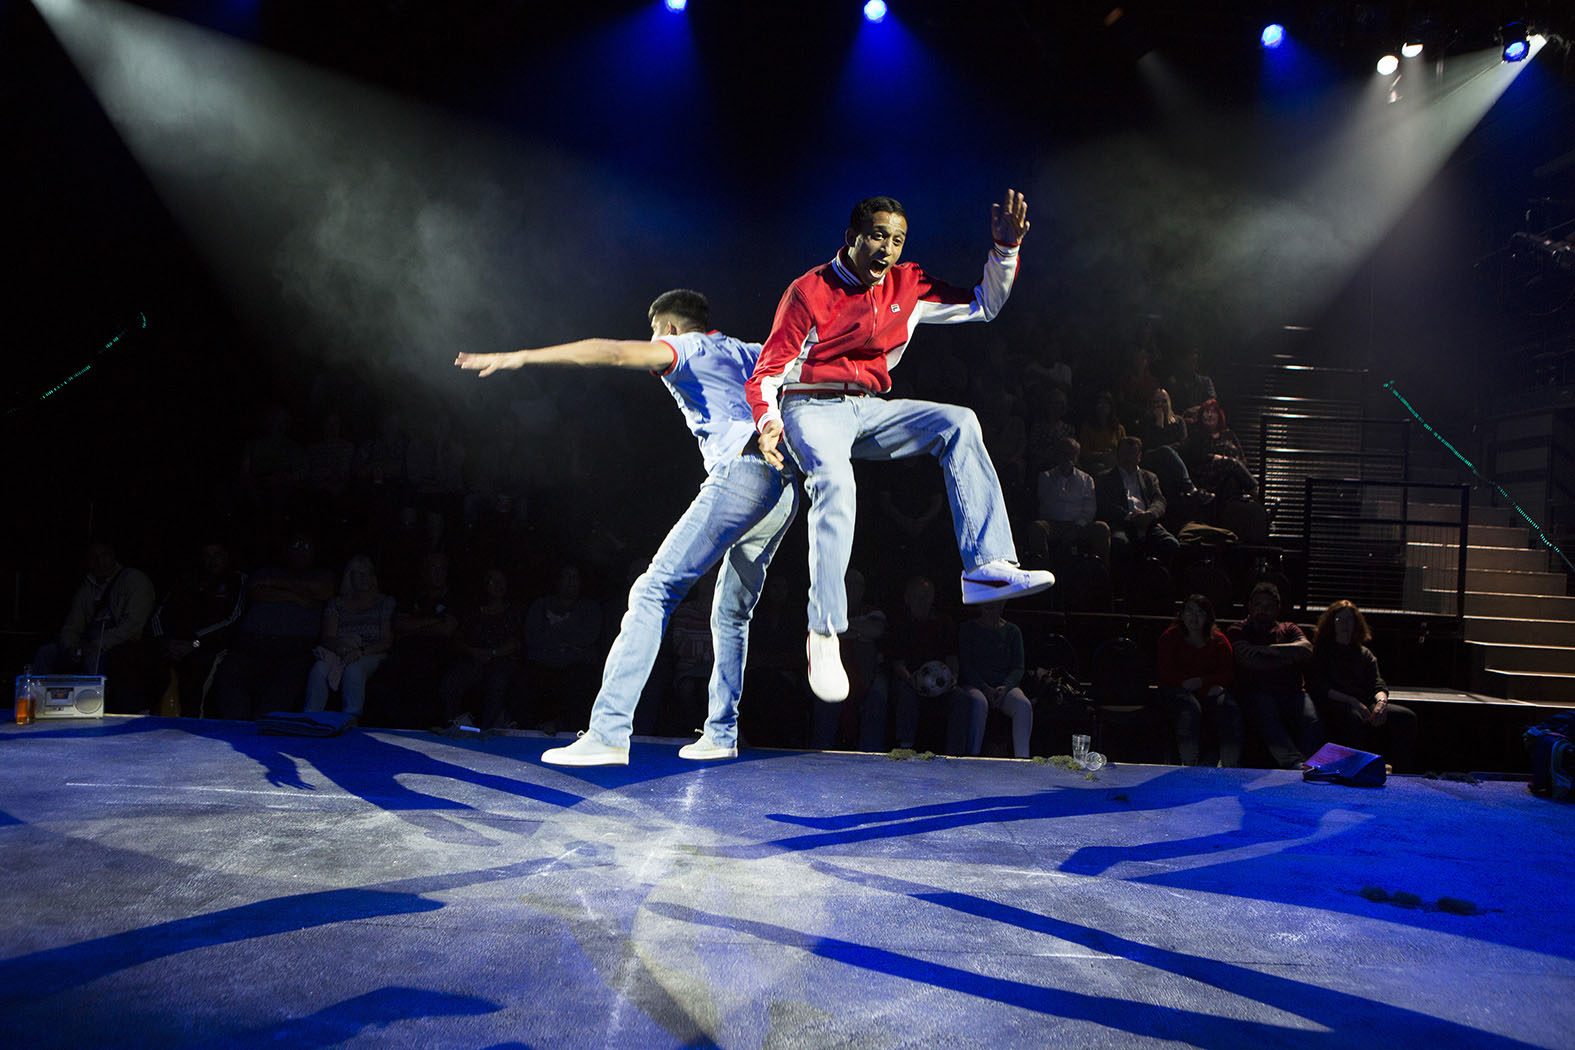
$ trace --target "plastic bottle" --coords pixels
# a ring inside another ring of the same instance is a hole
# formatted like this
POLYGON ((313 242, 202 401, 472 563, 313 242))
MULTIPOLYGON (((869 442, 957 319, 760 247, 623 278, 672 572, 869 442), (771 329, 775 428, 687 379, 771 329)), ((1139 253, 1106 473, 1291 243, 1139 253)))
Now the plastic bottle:
POLYGON ((27 665, 16 679, 15 698, 15 722, 19 725, 33 724, 34 716, 31 687, 31 666, 27 665))

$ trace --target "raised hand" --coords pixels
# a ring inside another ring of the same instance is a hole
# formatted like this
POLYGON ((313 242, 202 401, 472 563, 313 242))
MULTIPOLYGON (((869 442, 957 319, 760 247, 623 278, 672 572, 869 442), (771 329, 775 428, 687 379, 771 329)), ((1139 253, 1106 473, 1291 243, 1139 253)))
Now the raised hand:
POLYGON ((1007 244, 1015 244, 1020 243, 1028 231, 1030 225, 1027 216, 1027 204, 1025 196, 1008 187, 1003 203, 991 205, 991 218, 992 236, 995 241, 1007 244))

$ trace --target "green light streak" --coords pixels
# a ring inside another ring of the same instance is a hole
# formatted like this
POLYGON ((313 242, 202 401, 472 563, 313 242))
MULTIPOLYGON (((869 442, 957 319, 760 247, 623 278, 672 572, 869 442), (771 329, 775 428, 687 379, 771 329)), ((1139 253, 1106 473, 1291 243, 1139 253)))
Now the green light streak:
POLYGON ((8 410, 5 414, 6 419, 19 412, 28 405, 44 401, 52 397, 93 369, 94 363, 121 342, 132 329, 145 330, 148 326, 148 320, 145 312, 139 311, 136 322, 117 333, 95 353, 92 359, 77 370, 48 388, 33 401, 18 405, 8 410))
POLYGON ((1491 487, 1528 525, 1544 545, 1561 559, 1571 572, 1575 572, 1575 564, 1546 536, 1541 527, 1499 484, 1484 476, 1473 463, 1432 427, 1398 390, 1393 379, 1383 384, 1383 388, 1393 394, 1422 427, 1467 467, 1480 482, 1491 487))

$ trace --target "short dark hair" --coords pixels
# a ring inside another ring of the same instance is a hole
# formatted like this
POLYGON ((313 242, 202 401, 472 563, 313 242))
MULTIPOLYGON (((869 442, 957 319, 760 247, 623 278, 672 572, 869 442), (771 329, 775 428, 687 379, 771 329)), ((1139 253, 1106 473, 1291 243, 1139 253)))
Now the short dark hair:
POLYGON ((1261 580, 1251 588, 1248 598, 1248 604, 1262 592, 1272 596, 1277 606, 1283 606, 1283 600, 1279 589, 1273 582, 1266 580, 1261 580))
POLYGON ((659 295, 652 303, 648 312, 648 320, 653 320, 659 314, 671 314, 689 323, 696 329, 708 329, 710 325, 710 314, 708 301, 702 293, 688 289, 673 289, 659 295))
POLYGON ((872 223, 875 213, 886 212, 906 218, 906 214, 902 204, 893 198, 885 196, 875 196, 859 201, 850 212, 849 229, 862 230, 867 223, 872 223))

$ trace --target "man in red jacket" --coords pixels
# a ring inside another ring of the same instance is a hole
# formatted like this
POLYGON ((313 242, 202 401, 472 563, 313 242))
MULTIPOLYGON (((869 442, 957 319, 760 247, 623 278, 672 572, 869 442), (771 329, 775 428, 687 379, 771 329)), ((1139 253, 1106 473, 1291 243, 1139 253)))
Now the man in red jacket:
POLYGON ((747 391, 764 456, 776 466, 783 462, 777 446, 782 440, 805 475, 810 501, 809 681, 814 692, 824 700, 841 701, 848 693, 847 679, 840 662, 837 635, 848 627, 843 579, 851 554, 856 493, 851 458, 890 459, 927 454, 938 457, 945 479, 959 551, 963 559, 962 601, 971 605, 1035 593, 1053 585, 1051 573, 1019 569, 1004 499, 975 415, 970 409, 922 401, 875 397, 891 390, 889 371, 900 360, 918 324, 990 321, 1005 303, 1015 276, 1019 246, 1029 227, 1025 197, 1008 188, 1004 202, 992 206, 992 245, 980 283, 969 290, 932 279, 917 264, 900 262, 908 231, 902 204, 889 197, 871 197, 854 206, 843 246, 832 260, 799 277, 784 294, 747 391))

